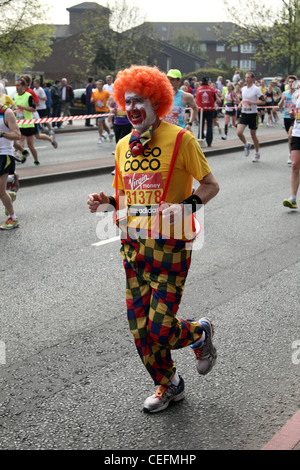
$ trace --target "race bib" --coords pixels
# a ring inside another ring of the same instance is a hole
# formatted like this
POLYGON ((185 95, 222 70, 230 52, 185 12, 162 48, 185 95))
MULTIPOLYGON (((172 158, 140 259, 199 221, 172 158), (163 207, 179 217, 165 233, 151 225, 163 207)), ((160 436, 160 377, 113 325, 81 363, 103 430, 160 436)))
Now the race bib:
POLYGON ((183 107, 178 106, 174 106, 172 110, 165 116, 164 121, 169 123, 171 124, 178 125, 178 121, 180 116, 182 116, 184 117, 185 112, 185 108, 183 107))
POLYGON ((288 113, 293 110, 295 110, 296 106, 293 102, 286 102, 285 107, 287 113, 288 113))
POLYGON ((243 101, 242 103, 243 109, 243 111, 251 111, 252 109, 251 105, 249 105, 247 101, 243 101))
POLYGON ((296 110, 296 122, 299 123, 300 123, 300 107, 297 107, 296 110))
POLYGON ((17 109, 16 112, 16 119, 19 120, 23 120, 25 119, 24 115, 24 111, 19 109, 17 109))
POLYGON ((127 174, 123 176, 125 193, 127 200, 127 205, 138 205, 142 206, 159 205, 163 192, 163 182, 161 173, 150 174, 146 173, 134 173, 132 174, 127 174))

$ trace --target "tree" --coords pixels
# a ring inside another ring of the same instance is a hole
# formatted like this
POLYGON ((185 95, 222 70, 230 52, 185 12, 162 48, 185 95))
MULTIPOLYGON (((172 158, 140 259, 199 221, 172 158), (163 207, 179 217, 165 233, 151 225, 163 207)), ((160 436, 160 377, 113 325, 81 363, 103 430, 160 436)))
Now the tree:
POLYGON ((134 6, 129 6, 125 0, 117 0, 109 4, 109 17, 102 7, 86 12, 81 24, 81 31, 78 37, 78 45, 75 51, 72 51, 75 57, 80 58, 86 63, 87 70, 81 71, 84 78, 87 73, 98 76, 103 76, 108 73, 115 73, 122 68, 129 66, 134 63, 146 63, 152 52, 151 27, 149 24, 145 24, 138 8, 134 6))
POLYGON ((46 21, 48 8, 39 0, 0 0, 1 19, 0 24, 0 69, 3 73, 8 72, 21 73, 25 68, 29 68, 38 60, 51 54, 51 38, 55 29, 51 25, 41 24, 42 21, 46 21))
POLYGON ((299 52, 300 42, 300 0, 281 0, 280 5, 277 11, 273 2, 269 7, 266 1, 250 0, 247 4, 247 10, 244 4, 233 5, 231 0, 224 0, 230 19, 235 25, 233 32, 227 42, 228 47, 248 43, 255 44, 256 50, 253 54, 253 59, 269 66, 269 71, 274 70, 279 70, 284 74, 299 73, 300 69, 300 56, 299 52))
POLYGON ((203 48, 205 45, 201 39, 197 31, 193 28, 188 26, 182 27, 178 27, 174 28, 171 44, 185 51, 200 57, 204 59, 208 59, 206 55, 203 48))

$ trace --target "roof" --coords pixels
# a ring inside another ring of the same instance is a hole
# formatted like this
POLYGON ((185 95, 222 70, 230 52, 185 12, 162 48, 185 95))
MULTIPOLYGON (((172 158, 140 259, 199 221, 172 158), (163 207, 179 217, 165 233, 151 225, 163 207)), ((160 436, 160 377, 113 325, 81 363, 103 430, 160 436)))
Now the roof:
POLYGON ((57 40, 65 38, 71 35, 70 30, 70 25, 55 25, 55 31, 54 36, 57 40))
POLYGON ((221 28, 222 33, 228 36, 232 31, 235 25, 231 22, 151 22, 155 36, 164 41, 171 41, 174 31, 178 28, 185 28, 194 29, 197 33, 200 39, 201 40, 207 42, 213 41, 217 41, 217 36, 216 29, 221 28))
POLYGON ((94 10, 98 8, 101 8, 105 10, 107 10, 109 9, 100 5, 96 2, 84 2, 79 4, 66 9, 66 10, 70 12, 88 10, 94 10))

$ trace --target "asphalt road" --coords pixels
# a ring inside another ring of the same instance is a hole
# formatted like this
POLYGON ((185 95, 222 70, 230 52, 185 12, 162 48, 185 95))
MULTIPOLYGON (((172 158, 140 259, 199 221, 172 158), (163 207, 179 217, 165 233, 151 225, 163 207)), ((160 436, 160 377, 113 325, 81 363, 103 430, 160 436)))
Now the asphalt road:
POLYGON ((15 206, 22 227, 11 232, 1 232, 0 242, 4 260, 1 264, 1 293, 0 346, 2 350, 0 369, 0 449, 51 449, 194 450, 261 449, 299 408, 299 388, 300 366, 293 359, 295 342, 300 340, 299 303, 299 241, 300 211, 292 211, 282 206, 282 200, 290 194, 290 168, 286 165, 287 145, 282 144, 262 149, 260 163, 255 164, 241 152, 209 158, 209 163, 220 184, 220 194, 205 207, 204 224, 204 247, 193 253, 193 260, 179 314, 186 318, 208 316, 215 322, 215 340, 218 351, 218 363, 209 375, 201 378, 196 372, 193 353, 188 349, 173 352, 176 365, 186 384, 186 399, 155 415, 144 414, 141 410, 144 399, 155 390, 137 355, 126 321, 124 291, 125 285, 118 240, 99 247, 96 230, 100 218, 89 213, 86 206, 87 193, 102 189, 110 192, 112 178, 111 174, 21 188, 15 206))

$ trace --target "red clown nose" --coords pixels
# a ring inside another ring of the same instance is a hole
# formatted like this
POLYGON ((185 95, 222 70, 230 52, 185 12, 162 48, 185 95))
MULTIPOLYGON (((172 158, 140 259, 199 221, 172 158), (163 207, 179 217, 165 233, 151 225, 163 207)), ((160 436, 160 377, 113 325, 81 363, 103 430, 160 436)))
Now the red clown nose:
POLYGON ((139 143, 136 143, 131 150, 131 151, 134 156, 138 156, 139 155, 143 152, 144 148, 142 144, 138 142, 139 143))

